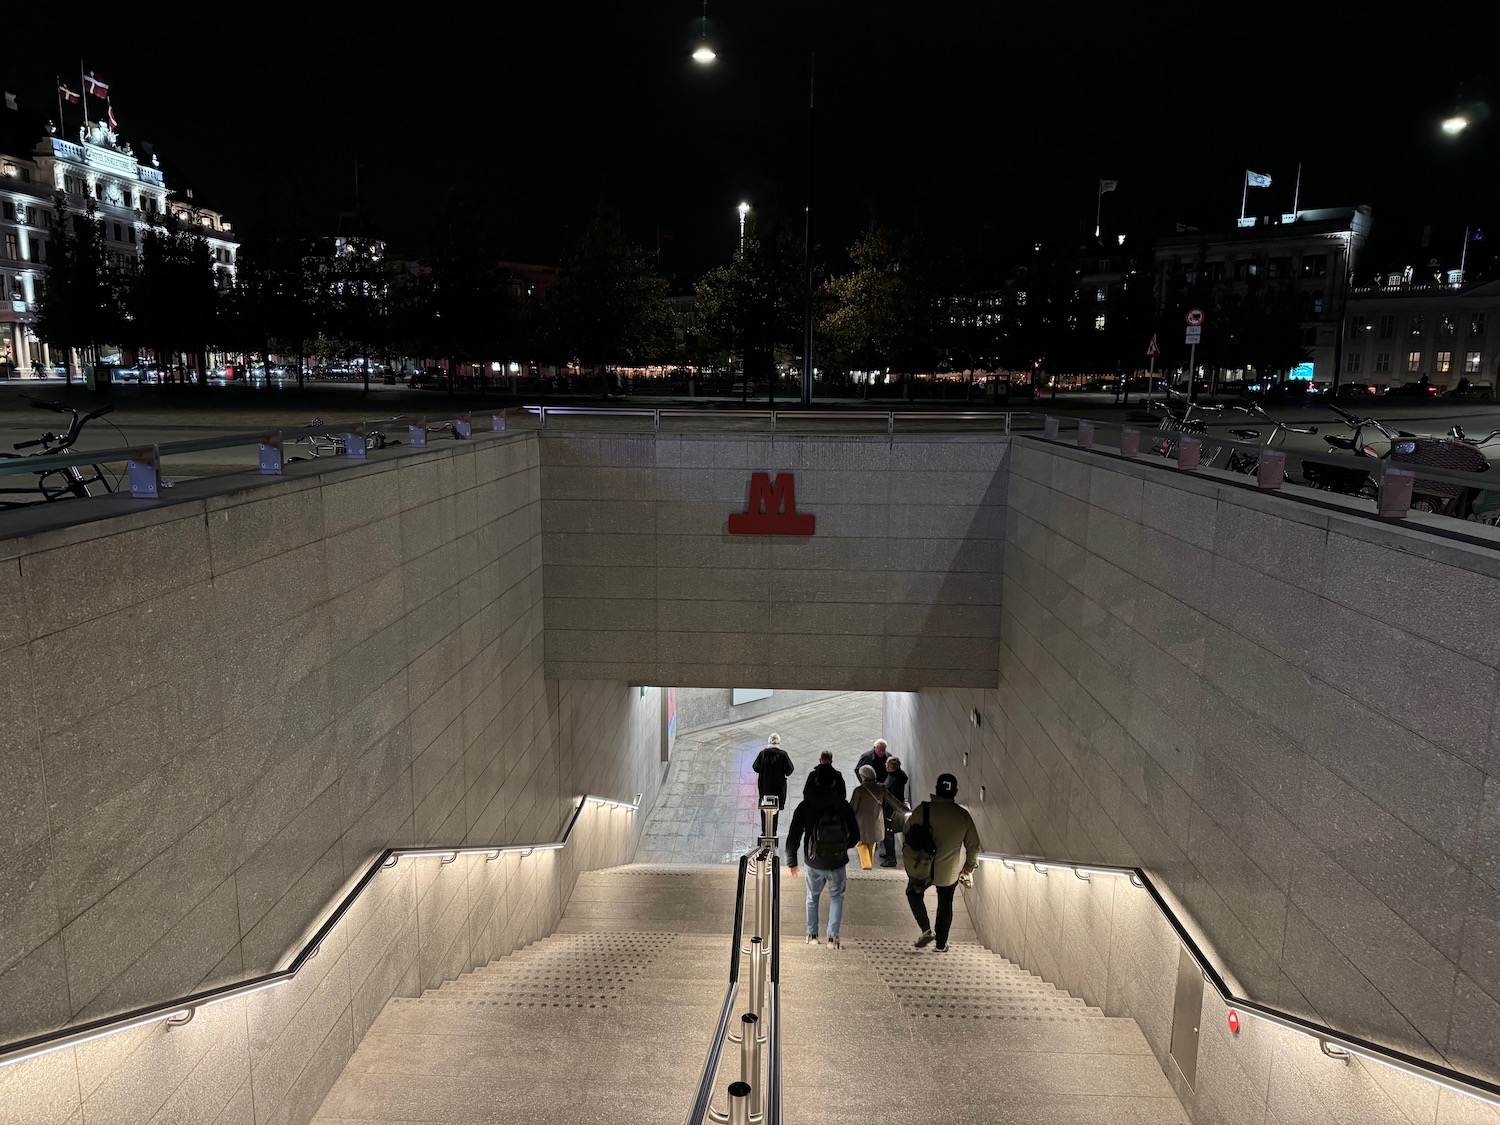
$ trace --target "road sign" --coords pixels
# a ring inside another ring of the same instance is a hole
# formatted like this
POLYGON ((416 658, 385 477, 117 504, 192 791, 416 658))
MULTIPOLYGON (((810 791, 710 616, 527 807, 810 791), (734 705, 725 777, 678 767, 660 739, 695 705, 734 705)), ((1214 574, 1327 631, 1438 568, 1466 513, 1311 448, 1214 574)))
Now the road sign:
POLYGON ((1158 344, 1156 334, 1152 335, 1145 354, 1147 358, 1154 358, 1160 356, 1160 350, 1158 344))
POLYGON ((1201 342, 1201 335, 1202 331, 1201 327, 1194 326, 1188 327, 1185 331, 1185 343, 1190 344, 1196 344, 1201 342))
POLYGON ((1201 326, 1204 322, 1206 316, 1201 308, 1190 308, 1186 315, 1186 322, 1188 326, 1193 327, 1201 326))

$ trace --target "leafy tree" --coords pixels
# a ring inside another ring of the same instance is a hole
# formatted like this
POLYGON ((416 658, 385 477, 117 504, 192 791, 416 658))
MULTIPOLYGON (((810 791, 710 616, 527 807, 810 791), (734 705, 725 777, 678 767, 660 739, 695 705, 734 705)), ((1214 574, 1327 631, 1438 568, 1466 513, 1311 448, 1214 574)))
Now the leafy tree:
MULTIPOLYGON (((97 362, 100 344, 118 338, 121 326, 119 297, 120 277, 106 250, 104 226, 91 200, 84 214, 69 214, 64 195, 57 195, 42 292, 38 312, 38 336, 67 355, 69 349, 76 349, 87 362, 97 362)), ((65 377, 71 382, 71 366, 65 363, 65 377)))
POLYGON ((320 351, 329 358, 363 359, 363 389, 369 393, 370 355, 383 350, 388 272, 382 261, 381 243, 372 236, 362 234, 345 238, 341 245, 327 248, 332 252, 313 256, 304 263, 312 268, 314 284, 323 297, 322 307, 320 351))
POLYGON ((271 354, 296 358, 299 387, 303 385, 305 361, 310 345, 317 336, 323 294, 319 267, 321 243, 286 232, 280 232, 246 243, 239 252, 236 285, 231 297, 235 336, 243 349, 261 352, 269 373, 271 354))
POLYGON ((742 356, 746 392, 754 379, 766 379, 773 397, 778 361, 790 361, 802 344, 804 287, 801 243, 792 233, 779 225, 768 224, 764 230, 752 225, 746 232, 744 243, 727 266, 716 267, 701 279, 695 289, 696 326, 692 347, 702 357, 723 359, 735 354, 742 356))
POLYGON ((480 365, 479 385, 483 388, 483 365, 500 358, 515 344, 519 328, 519 314, 506 277, 499 267, 500 253, 474 202, 450 199, 433 233, 429 250, 423 261, 424 271, 408 278, 407 293, 413 290, 425 353, 446 357, 450 373, 449 388, 453 390, 452 376, 461 360, 480 365))
MULTIPOLYGON (((169 214, 146 231, 142 241, 139 271, 128 293, 126 302, 130 319, 128 332, 136 343, 152 348, 160 361, 171 356, 205 356, 216 334, 220 294, 207 240, 193 228, 169 214)), ((201 361, 197 364, 200 384, 207 380, 201 361)))
POLYGON ((668 358, 675 344, 672 315, 666 299, 666 281, 655 272, 648 255, 639 247, 629 242, 613 213, 601 209, 564 260, 555 311, 555 329, 564 348, 574 359, 598 365, 608 391, 609 370, 615 364, 659 361, 668 358))

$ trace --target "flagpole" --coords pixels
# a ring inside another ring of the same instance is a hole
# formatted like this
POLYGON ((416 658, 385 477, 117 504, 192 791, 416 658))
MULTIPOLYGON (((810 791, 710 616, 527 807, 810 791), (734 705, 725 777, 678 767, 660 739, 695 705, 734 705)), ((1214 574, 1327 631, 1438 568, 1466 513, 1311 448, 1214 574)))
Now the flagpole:
POLYGON ((1242 207, 1239 221, 1243 222, 1248 198, 1249 171, 1247 170, 1244 176, 1244 185, 1242 189, 1242 207))
POLYGON ((87 85, 84 79, 84 64, 80 59, 80 82, 81 102, 83 109, 85 128, 85 140, 87 137, 87 132, 89 124, 89 119, 87 111, 87 99, 89 92, 87 85))
POLYGON ((1300 195, 1300 181, 1302 165, 1299 161, 1296 183, 1294 190, 1294 194, 1293 215, 1295 216, 1298 210, 1298 206, 1300 195))
POLYGON ((1096 240, 1100 238, 1101 231, 1102 209, 1103 181, 1098 182, 1098 192, 1096 198, 1096 221, 1095 236, 1096 240))
POLYGON ((1461 261, 1459 275, 1460 286, 1462 285, 1466 263, 1467 246, 1469 241, 1469 228, 1466 226, 1464 233, 1463 246, 1461 253, 1461 261))
POLYGON ((59 77, 56 79, 58 104, 58 120, 57 127, 59 136, 66 137, 65 124, 63 116, 63 108, 62 85, 59 77))

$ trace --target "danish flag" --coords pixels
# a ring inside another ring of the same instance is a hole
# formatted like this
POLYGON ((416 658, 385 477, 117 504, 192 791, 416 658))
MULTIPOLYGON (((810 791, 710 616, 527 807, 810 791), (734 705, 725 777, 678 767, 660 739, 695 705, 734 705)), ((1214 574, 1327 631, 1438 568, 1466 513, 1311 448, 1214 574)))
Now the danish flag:
POLYGON ((109 90, 109 84, 94 72, 89 70, 83 77, 88 93, 101 99, 107 98, 109 90))
POLYGON ((60 97, 69 103, 76 104, 82 102, 82 96, 68 88, 65 84, 59 83, 58 88, 60 97))

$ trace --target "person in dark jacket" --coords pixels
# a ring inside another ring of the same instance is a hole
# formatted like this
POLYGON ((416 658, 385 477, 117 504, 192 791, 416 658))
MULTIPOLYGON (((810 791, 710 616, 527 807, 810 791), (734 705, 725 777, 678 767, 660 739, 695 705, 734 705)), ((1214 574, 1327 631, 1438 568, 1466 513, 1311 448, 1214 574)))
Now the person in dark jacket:
POLYGON ((968 880, 977 865, 982 846, 970 812, 956 802, 957 780, 953 774, 939 774, 933 796, 912 810, 907 823, 921 822, 930 828, 936 847, 935 854, 923 856, 909 846, 904 849, 903 861, 908 877, 907 900, 921 932, 914 945, 921 949, 935 940, 937 952, 946 952, 953 913, 953 903, 958 881, 968 880), (929 885, 937 888, 936 930, 930 927, 924 896, 929 885))
POLYGON ((787 779, 794 771, 793 763, 781 744, 781 735, 773 732, 769 737, 767 745, 756 757, 752 763, 752 768, 757 775, 758 797, 775 796, 778 800, 778 812, 773 821, 773 833, 779 818, 779 810, 785 809, 787 797, 787 779))
MULTIPOLYGON (((908 776, 901 767, 900 761, 895 755, 888 755, 886 759, 886 774, 883 783, 897 801, 905 806, 908 776)), ((886 818, 883 851, 882 867, 892 868, 897 867, 895 837, 898 826, 896 815, 888 812, 886 818)))
POLYGON ((829 783, 830 773, 837 774, 831 770, 810 780, 808 794, 794 811, 787 839, 788 873, 793 879, 799 876, 798 846, 805 842, 807 894, 807 944, 817 944, 819 904, 823 887, 828 886, 830 900, 827 928, 827 947, 831 950, 841 949, 840 933, 847 876, 848 850, 858 842, 859 828, 850 805, 829 783))
POLYGON ((859 777, 860 766, 871 765, 875 770, 877 782, 883 779, 886 773, 885 763, 889 755, 887 742, 882 738, 875 741, 870 750, 866 751, 857 761, 854 770, 855 778, 859 777))
POLYGON ((811 794, 815 785, 815 776, 826 779, 826 783, 841 797, 847 797, 847 790, 844 776, 832 766, 833 754, 829 751, 822 751, 820 756, 818 765, 810 772, 804 784, 804 799, 811 794))

